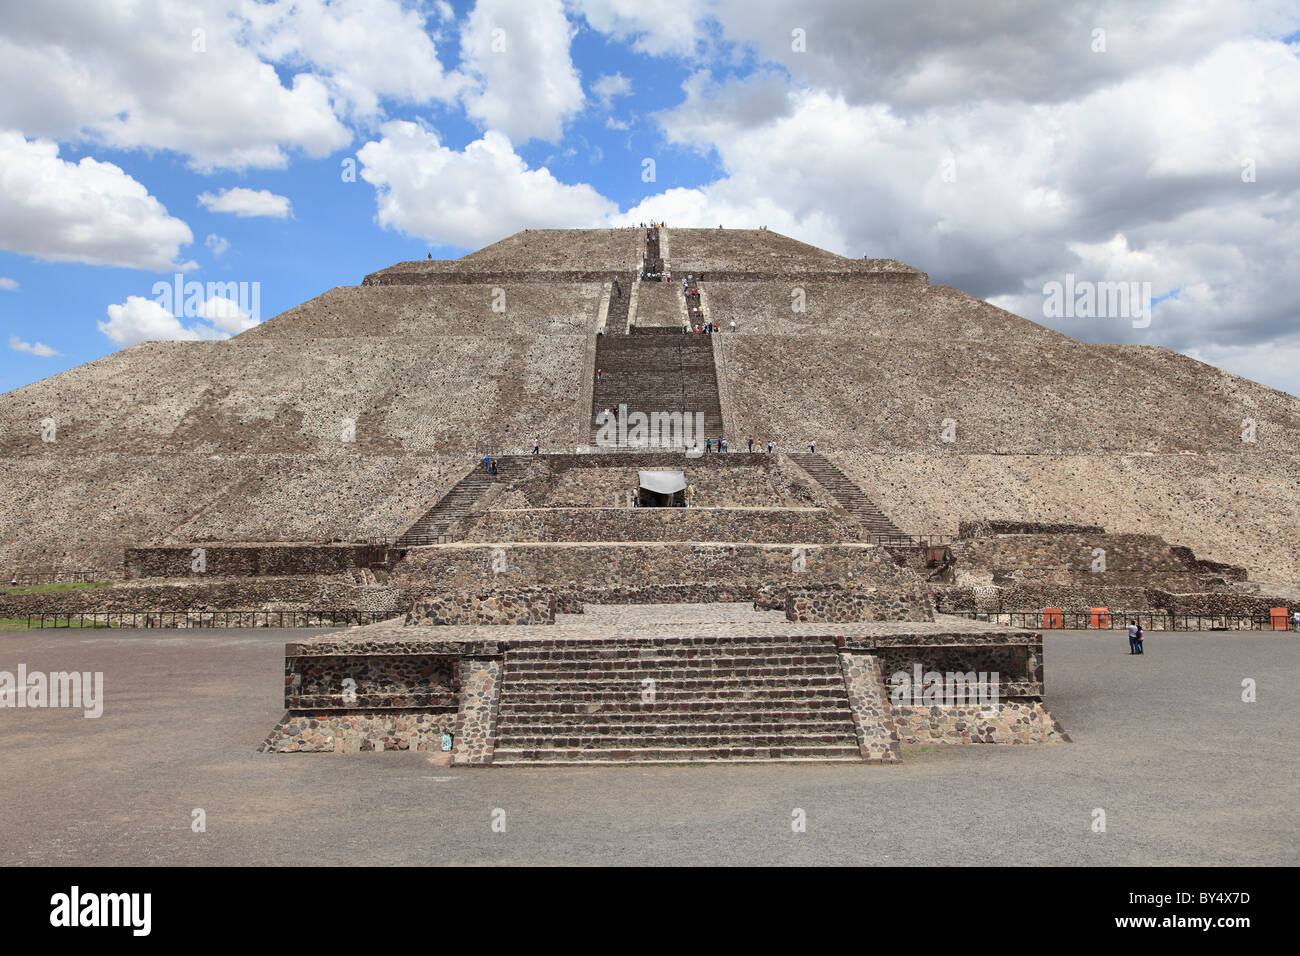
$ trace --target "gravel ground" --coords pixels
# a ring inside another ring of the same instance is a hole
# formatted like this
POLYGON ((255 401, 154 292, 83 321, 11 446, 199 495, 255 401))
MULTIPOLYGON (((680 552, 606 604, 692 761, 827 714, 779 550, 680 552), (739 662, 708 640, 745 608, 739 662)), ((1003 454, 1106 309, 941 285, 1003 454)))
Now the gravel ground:
POLYGON ((0 858, 8 864, 700 864, 1300 864, 1300 784, 1294 770, 1300 749, 1293 685, 1299 659, 1295 635, 1259 633, 1149 634, 1147 655, 1130 658, 1123 634, 1049 632, 1046 639, 1048 705, 1075 742, 1043 747, 958 747, 906 753, 902 766, 748 765, 652 768, 474 769, 434 767, 426 754, 262 755, 255 749, 280 715, 283 643, 319 631, 35 632, 0 636, 0 671, 102 670, 106 705, 98 720, 70 710, 0 710, 5 745, 0 752, 0 858), (1258 682, 1258 703, 1240 701, 1245 678, 1258 682), (191 832, 193 809, 206 812, 206 833, 191 832), (1095 809, 1106 811, 1106 833, 1091 832, 1095 809), (795 808, 806 812, 806 833, 791 830, 795 808), (504 811, 505 833, 492 829, 495 811, 504 811))

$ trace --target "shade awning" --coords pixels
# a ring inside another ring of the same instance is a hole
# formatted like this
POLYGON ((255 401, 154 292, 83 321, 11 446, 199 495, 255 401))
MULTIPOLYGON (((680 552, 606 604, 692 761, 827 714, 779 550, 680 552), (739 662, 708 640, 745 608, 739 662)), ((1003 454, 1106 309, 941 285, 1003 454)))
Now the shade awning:
POLYGON ((687 486, 683 470, 640 470, 638 482, 639 488, 660 494, 671 494, 685 490, 687 486))

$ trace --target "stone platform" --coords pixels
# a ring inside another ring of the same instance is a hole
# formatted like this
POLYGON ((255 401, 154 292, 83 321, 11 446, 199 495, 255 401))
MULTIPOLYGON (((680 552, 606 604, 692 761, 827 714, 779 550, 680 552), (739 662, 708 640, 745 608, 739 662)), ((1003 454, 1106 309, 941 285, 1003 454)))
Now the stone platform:
POLYGON ((553 624, 412 627, 397 619, 286 645, 286 714, 262 748, 274 752, 342 752, 384 749, 435 750, 444 733, 453 736, 452 762, 471 765, 807 760, 896 762, 907 744, 1056 742, 1068 739, 1043 706, 1042 635, 948 617, 927 621, 804 623, 788 620, 786 613, 737 604, 592 606, 579 615, 558 613, 553 624), (971 695, 997 690, 993 707, 899 697, 896 677, 931 673, 967 675, 971 695))

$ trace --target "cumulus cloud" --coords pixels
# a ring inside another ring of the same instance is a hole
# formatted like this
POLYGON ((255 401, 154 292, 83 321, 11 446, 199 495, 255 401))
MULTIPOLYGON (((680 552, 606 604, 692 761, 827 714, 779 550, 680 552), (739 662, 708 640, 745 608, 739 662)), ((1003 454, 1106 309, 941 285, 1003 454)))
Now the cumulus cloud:
POLYGON ((16 335, 11 335, 9 341, 9 348, 15 351, 31 354, 40 357, 53 357, 62 354, 52 348, 40 342, 29 343, 22 340, 16 335))
POLYGON ((253 217, 286 218, 292 214, 291 203, 288 197, 275 194, 267 190, 253 190, 243 187, 235 187, 222 190, 216 193, 204 192, 197 197, 199 204, 213 212, 234 214, 239 217, 253 217))
POLYGON ((427 240, 462 247, 477 247, 524 228, 601 226, 617 213, 617 206, 586 184, 568 185, 559 182, 546 168, 530 169, 503 134, 491 131, 459 152, 443 146, 434 130, 410 122, 398 121, 384 125, 381 140, 368 143, 358 152, 362 178, 375 186, 379 225, 427 240))
POLYGON ((19 287, 17 281, 7 277, 0 277, 0 291, 16 291, 19 287))
POLYGON ((584 101, 582 86, 570 54, 570 42, 573 30, 559 0, 479 0, 461 30, 461 58, 474 81, 463 97, 467 113, 489 130, 502 132, 516 143, 535 138, 552 141, 560 137, 565 122, 581 111, 584 101))
MULTIPOLYGON (((381 115, 380 99, 419 105, 440 101, 454 101, 466 79, 461 74, 444 72, 437 53, 434 35, 428 34, 424 16, 418 9, 406 8, 394 0, 348 0, 347 4, 310 0, 276 0, 270 3, 242 3, 240 13, 248 19, 254 48, 265 60, 308 67, 328 86, 335 100, 351 118, 368 119, 381 115)), ((440 19, 452 19, 449 8, 436 11, 440 19)))
POLYGON ((688 55, 694 51, 705 35, 705 21, 715 15, 713 0, 659 0, 651 5, 640 0, 570 0, 570 7, 596 30, 631 44, 636 51, 652 55, 688 55))
POLYGON ((219 257, 229 249, 230 243, 225 238, 211 232, 205 239, 205 246, 210 250, 214 257, 219 257))
POLYGON ((1300 114, 1300 60, 1281 42, 1246 37, 1227 41, 1199 59, 1140 72, 1071 100, 1033 104, 989 100, 901 113, 889 103, 856 104, 836 93, 777 82, 770 72, 719 84, 700 76, 686 83, 686 103, 658 117, 666 137, 684 147, 716 152, 722 173, 712 184, 651 197, 627 213, 627 219, 665 218, 671 223, 770 227, 843 254, 897 257, 925 269, 933 277, 1083 340, 1159 344, 1185 352, 1214 343, 1241 363, 1261 354, 1250 349, 1292 330, 1300 277, 1288 264, 1300 240, 1300 135, 1290 118, 1300 114), (1118 320, 1048 320, 1043 314, 1043 285, 1071 273, 1090 281, 1149 281, 1154 299, 1182 290, 1158 305, 1147 329, 1118 320))
POLYGON ((48 0, 38 5, 0 4, 0 86, 23 93, 0 98, 0 125, 63 141, 86 140, 119 149, 168 149, 187 157, 191 166, 201 171, 286 166, 292 150, 318 158, 344 146, 353 138, 332 107, 330 85, 309 71, 299 72, 283 84, 273 65, 248 46, 248 22, 239 12, 257 13, 258 7, 243 0, 109 0, 88 4, 72 0, 48 0))
POLYGON ((124 303, 107 306, 108 321, 97 322, 98 330, 119 346, 125 347, 148 341, 192 341, 225 339, 257 324, 234 302, 222 297, 209 297, 197 307, 198 318, 203 320, 187 326, 157 300, 131 295, 124 303))
POLYGON ((75 163, 59 159, 59 146, 47 140, 28 140, 21 133, 0 130, 0 248, 53 261, 68 261, 159 271, 194 268, 194 262, 178 263, 181 247, 193 241, 192 231, 184 222, 169 215, 163 204, 118 166, 86 157, 75 163))
POLYGON ((222 332, 233 335, 254 327, 259 324, 259 320, 255 319, 234 300, 224 296, 212 295, 197 307, 197 315, 222 332))

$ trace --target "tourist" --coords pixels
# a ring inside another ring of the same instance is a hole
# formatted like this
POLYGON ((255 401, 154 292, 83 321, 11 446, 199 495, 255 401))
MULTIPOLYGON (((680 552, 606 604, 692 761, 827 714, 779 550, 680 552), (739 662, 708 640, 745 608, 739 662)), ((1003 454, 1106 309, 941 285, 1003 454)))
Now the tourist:
POLYGON ((603 374, 602 370, 598 368, 597 371, 597 380, 599 384, 603 379, 603 374))
POLYGON ((815 439, 809 441, 809 445, 810 453, 816 453, 816 443, 815 439))
POLYGON ((769 454, 773 454, 775 450, 775 445, 774 441, 770 440, 767 443, 767 451, 769 454))
POLYGON ((1293 615, 1293 621, 1294 629, 1298 632, 1300 632, 1300 610, 1297 610, 1293 615))
POLYGON ((1144 647, 1143 643, 1144 637, 1144 630, 1140 623, 1136 623, 1136 654, 1144 654, 1144 647))
POLYGON ((736 330, 736 324, 735 320, 731 320, 730 325, 730 331, 734 333, 736 330))
POLYGON ((748 450, 751 454, 754 449, 754 437, 747 437, 748 450))
POLYGON ((1130 655, 1137 653, 1137 642, 1138 626, 1135 620, 1131 619, 1126 627, 1130 648, 1130 655))
POLYGON ((707 437, 705 444, 706 454, 712 452, 712 447, 713 441, 711 437, 707 437))
POLYGON ((539 438, 535 437, 533 444, 533 454, 535 455, 539 454, 540 449, 540 445, 539 438))
POLYGON ((485 473, 490 473, 491 465, 491 456, 486 454, 483 461, 485 473))
POLYGON ((496 460, 492 460, 488 472, 490 476, 496 476, 498 473, 498 468, 496 460))

